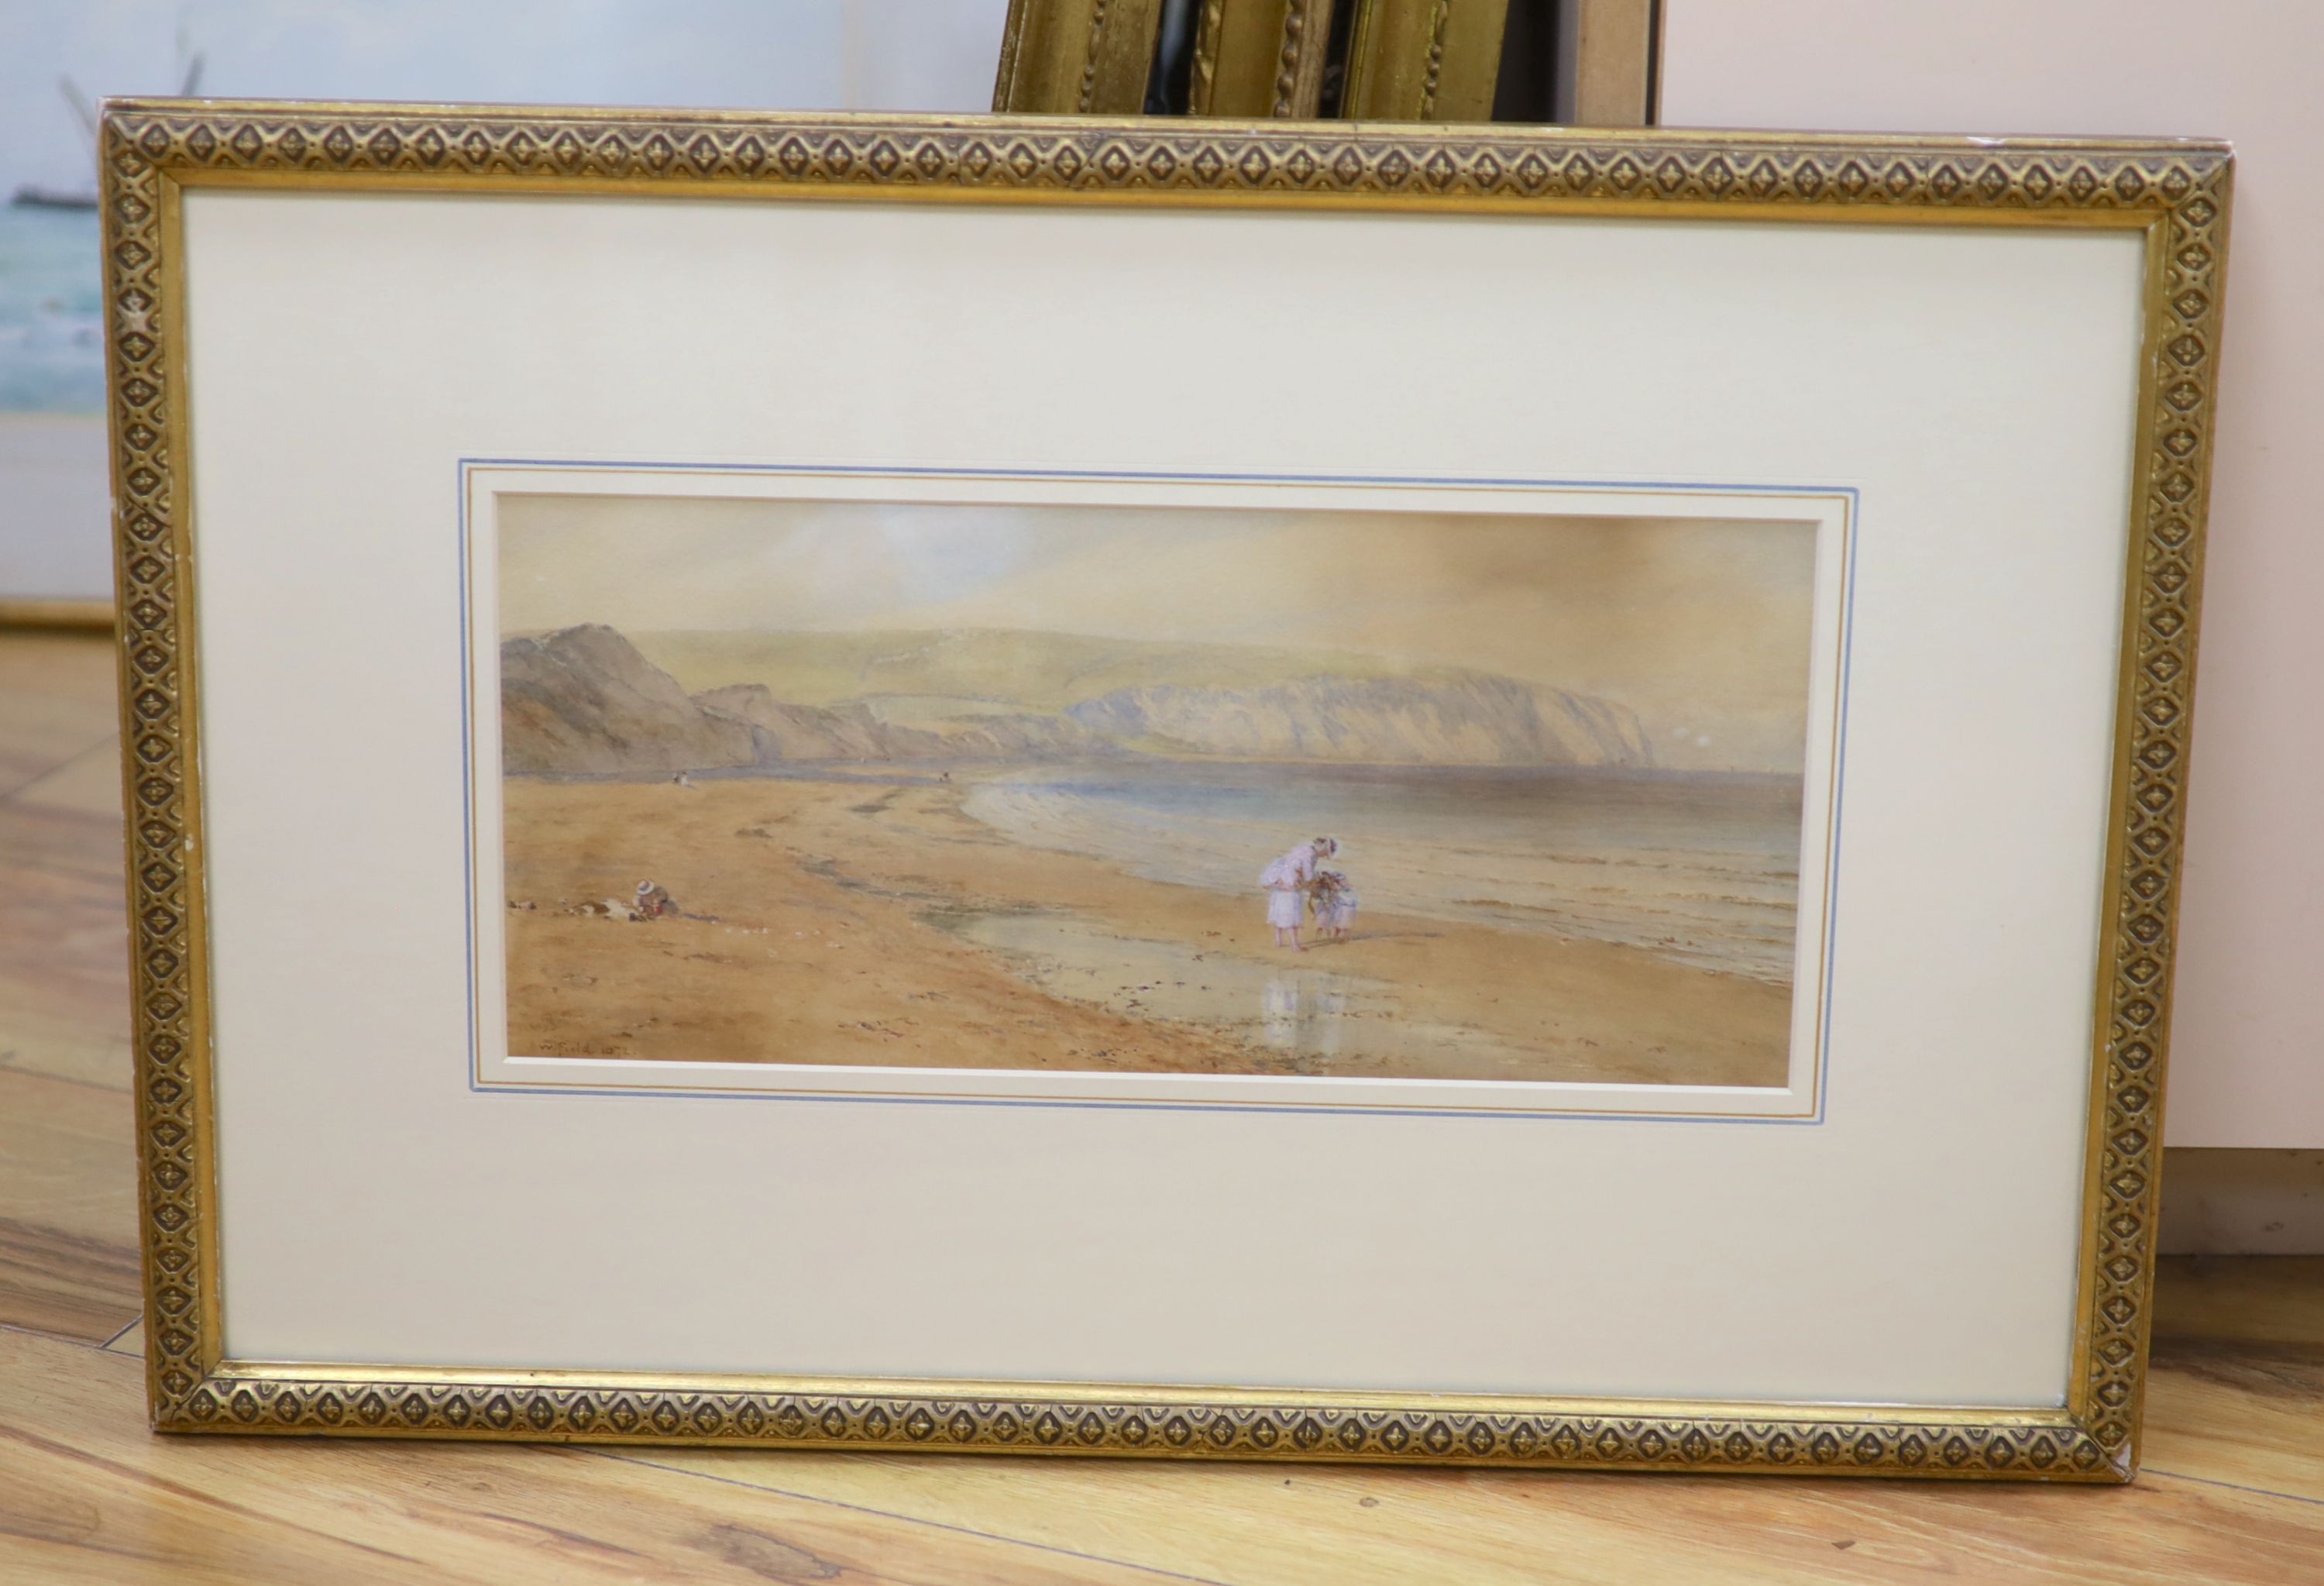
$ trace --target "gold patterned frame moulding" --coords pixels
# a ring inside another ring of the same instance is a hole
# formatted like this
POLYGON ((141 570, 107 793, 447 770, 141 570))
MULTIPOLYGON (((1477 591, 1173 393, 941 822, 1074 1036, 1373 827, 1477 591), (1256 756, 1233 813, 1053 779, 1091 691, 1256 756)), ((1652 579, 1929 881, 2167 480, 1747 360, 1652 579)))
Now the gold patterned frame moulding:
POLYGON ((2015 141, 1049 118, 817 117, 168 101, 112 102, 101 127, 150 1411, 159 1429, 1380 1461, 1678 1471, 1736 1470, 2123 1480, 2135 1471, 2151 1302, 2163 1078, 2231 168, 2224 144, 2188 142, 2015 141), (267 1364, 223 1357, 193 607, 180 195, 193 186, 694 196, 1434 211, 2131 229, 2144 238, 2146 315, 2125 604, 2071 1377, 2062 1408, 1896 1408, 1056 1385, 267 1364))

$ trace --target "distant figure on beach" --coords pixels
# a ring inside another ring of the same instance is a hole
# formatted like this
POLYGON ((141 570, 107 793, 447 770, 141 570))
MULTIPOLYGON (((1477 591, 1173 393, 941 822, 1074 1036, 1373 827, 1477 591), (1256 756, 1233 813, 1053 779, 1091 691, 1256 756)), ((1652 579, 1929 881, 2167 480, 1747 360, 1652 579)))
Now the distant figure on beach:
POLYGON ((1284 945, 1287 933, 1289 945, 1301 953, 1306 949, 1299 935, 1305 917, 1309 895, 1323 860, 1337 853, 1337 842, 1329 836, 1317 836, 1299 844, 1272 861, 1260 874, 1259 885, 1268 891, 1268 921, 1274 933, 1275 945, 1284 945))
POLYGON ((691 789, 696 786, 692 781, 688 771, 682 770, 671 777, 671 782, 678 787, 691 789))
POLYGON ((667 889, 650 880, 639 882, 635 890, 635 900, 632 907, 637 918, 649 919, 677 916, 680 911, 667 889))
POLYGON ((1318 934, 1341 943, 1348 940, 1354 926, 1359 904, 1358 896, 1342 871, 1319 870, 1311 895, 1318 934))

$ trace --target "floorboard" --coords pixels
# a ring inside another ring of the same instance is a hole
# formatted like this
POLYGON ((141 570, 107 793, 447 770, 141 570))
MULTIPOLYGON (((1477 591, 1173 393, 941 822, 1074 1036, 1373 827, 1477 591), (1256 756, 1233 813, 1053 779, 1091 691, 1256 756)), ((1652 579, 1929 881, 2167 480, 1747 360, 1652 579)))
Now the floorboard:
POLYGON ((143 1368, 136 1359, 18 1332, 0 1332, 0 1565, 6 1580, 206 1582, 426 1581, 500 1586, 518 1581, 1137 1582, 1162 1579, 1156 1571, 1039 1542, 938 1525, 634 1464, 579 1449, 152 1436, 142 1425, 143 1368))

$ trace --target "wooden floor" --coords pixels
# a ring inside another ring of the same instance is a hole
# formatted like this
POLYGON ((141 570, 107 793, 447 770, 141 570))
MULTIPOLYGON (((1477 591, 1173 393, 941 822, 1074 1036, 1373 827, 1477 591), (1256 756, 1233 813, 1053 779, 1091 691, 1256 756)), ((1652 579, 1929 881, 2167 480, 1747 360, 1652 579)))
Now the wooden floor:
POLYGON ((831 1581, 1638 1582, 1901 1581, 2324 1582, 2324 1261, 2286 1257, 2172 1263, 2162 1292, 2145 1473, 2132 1489, 2055 1489, 1785 1479, 1613 1477, 997 1459, 157 1438, 143 1429, 121 890, 109 652, 101 640, 0 632, 0 1581, 831 1581))

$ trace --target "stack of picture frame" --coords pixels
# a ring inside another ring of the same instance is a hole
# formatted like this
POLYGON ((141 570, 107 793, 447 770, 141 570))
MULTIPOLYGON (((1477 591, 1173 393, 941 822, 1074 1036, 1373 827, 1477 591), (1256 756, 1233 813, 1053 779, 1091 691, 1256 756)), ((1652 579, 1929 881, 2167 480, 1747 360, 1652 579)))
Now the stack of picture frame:
MULTIPOLYGON (((1247 119, 1347 119, 1459 122, 1491 120, 1510 5, 1502 0, 1198 0, 1186 18, 1185 109, 1193 115, 1247 119)), ((1157 58, 1175 53, 1166 34, 1176 14, 1166 0, 1011 0, 993 99, 995 111, 1033 114, 1132 114, 1153 108, 1153 80, 1167 72, 1157 58)))

